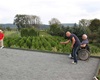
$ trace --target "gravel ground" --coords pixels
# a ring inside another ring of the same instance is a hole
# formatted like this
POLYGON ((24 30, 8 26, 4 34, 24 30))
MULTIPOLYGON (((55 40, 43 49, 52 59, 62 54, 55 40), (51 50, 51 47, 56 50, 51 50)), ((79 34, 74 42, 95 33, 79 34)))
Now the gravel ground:
POLYGON ((93 77, 95 73, 99 59, 97 58, 90 58, 89 61, 80 61, 79 59, 78 64, 75 65, 70 63, 73 61, 67 57, 69 56, 66 55, 52 54, 40 52, 30 51, 21 50, 11 49, 3 48, 5 49, 0 49, 0 80, 93 80, 93 77))

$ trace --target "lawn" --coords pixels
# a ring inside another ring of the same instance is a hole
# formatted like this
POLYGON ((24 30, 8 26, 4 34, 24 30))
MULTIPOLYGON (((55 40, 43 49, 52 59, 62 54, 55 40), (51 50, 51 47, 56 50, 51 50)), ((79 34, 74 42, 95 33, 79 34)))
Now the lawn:
MULTIPOLYGON (((20 32, 18 31, 6 31, 4 33, 6 38, 7 37, 14 37, 17 36, 15 37, 20 37, 20 32)), ((49 37, 52 36, 45 31, 40 30, 42 31, 39 32, 39 36, 45 36, 49 37)))
POLYGON ((96 56, 100 57, 100 51, 99 53, 94 53, 90 55, 92 56, 96 56))
POLYGON ((6 31, 4 33, 6 38, 7 37, 19 37, 20 36, 20 32, 16 31, 6 31))

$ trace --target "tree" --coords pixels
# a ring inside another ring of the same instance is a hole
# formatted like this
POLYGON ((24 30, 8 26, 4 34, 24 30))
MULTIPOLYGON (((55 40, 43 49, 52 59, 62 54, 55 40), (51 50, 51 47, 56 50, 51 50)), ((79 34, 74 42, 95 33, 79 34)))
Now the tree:
POLYGON ((86 19, 81 19, 79 22, 79 26, 82 27, 88 27, 89 26, 91 21, 86 19))
MULTIPOLYGON (((26 24, 28 24, 28 19, 26 19, 26 15, 19 15, 17 14, 14 18, 14 23, 18 28, 19 29, 27 27, 26 26, 26 24)), ((27 25, 27 26, 28 26, 29 25, 27 25)))
POLYGON ((0 29, 4 31, 5 30, 5 26, 4 28, 1 24, 0 27, 0 29))
POLYGON ((5 28, 8 29, 6 30, 11 31, 11 28, 9 26, 5 28))
POLYGON ((89 27, 92 32, 97 32, 100 27, 100 20, 98 19, 93 19, 90 24, 89 27))
POLYGON ((30 27, 34 26, 36 27, 40 26, 38 25, 41 24, 40 18, 38 16, 34 15, 23 15, 17 14, 14 18, 14 23, 18 28, 18 29, 30 27))
POLYGON ((35 16, 29 16, 31 26, 34 26, 35 28, 39 28, 40 24, 41 24, 40 17, 33 15, 35 16))
POLYGON ((56 24, 59 25, 61 24, 59 20, 56 18, 52 18, 49 22, 50 25, 56 24))
POLYGON ((62 36, 64 32, 63 32, 60 21, 58 19, 54 18, 53 18, 49 21, 50 27, 49 33, 52 35, 61 36, 62 36))

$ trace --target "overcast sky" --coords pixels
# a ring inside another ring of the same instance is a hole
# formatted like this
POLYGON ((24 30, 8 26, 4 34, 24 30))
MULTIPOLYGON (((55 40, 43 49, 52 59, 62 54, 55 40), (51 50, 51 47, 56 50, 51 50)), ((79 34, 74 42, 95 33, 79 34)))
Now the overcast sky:
POLYGON ((16 14, 21 14, 36 15, 40 17, 43 24, 48 24, 48 22, 49 20, 50 22, 51 18, 56 18, 62 23, 77 23, 80 21, 78 20, 85 19, 92 19, 96 18, 100 19, 100 0, 1 0, 0 3, 0 23, 13 23, 14 18, 16 14))

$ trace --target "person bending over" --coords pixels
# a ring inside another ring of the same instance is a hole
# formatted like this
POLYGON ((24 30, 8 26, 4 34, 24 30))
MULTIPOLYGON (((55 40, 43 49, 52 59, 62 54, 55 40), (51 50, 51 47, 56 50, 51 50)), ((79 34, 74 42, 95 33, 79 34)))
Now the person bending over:
POLYGON ((59 42, 62 44, 68 44, 69 42, 73 43, 71 45, 73 58, 74 61, 71 63, 76 64, 77 64, 78 60, 77 62, 77 52, 80 46, 80 41, 78 37, 74 34, 70 33, 72 32, 67 31, 66 34, 66 35, 68 38, 68 40, 64 42, 59 42))

